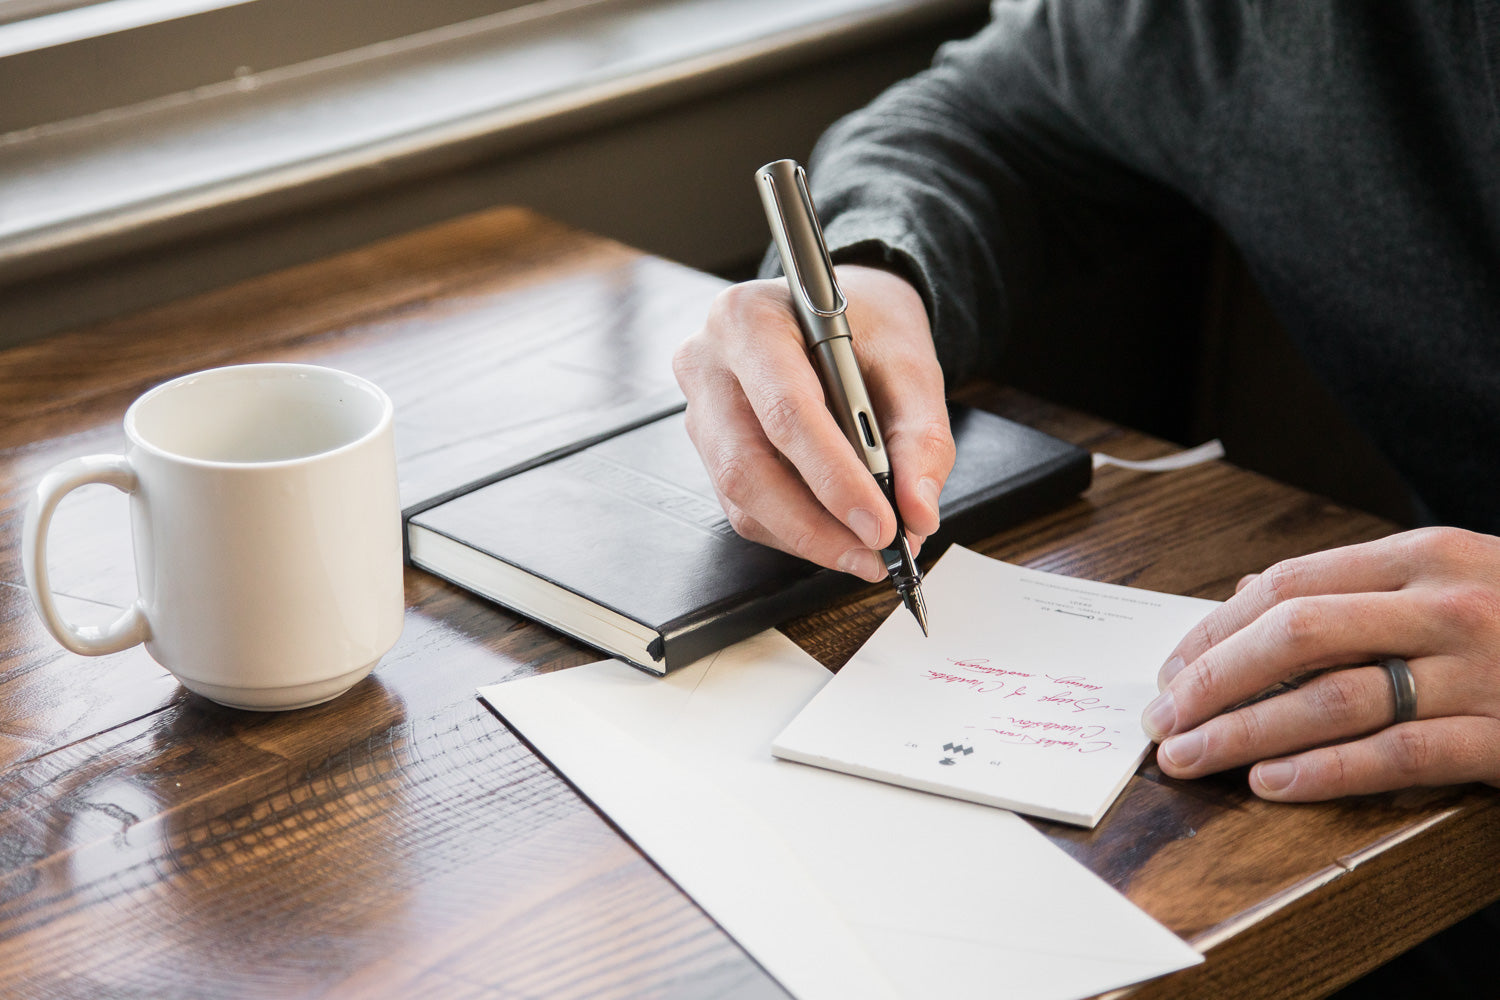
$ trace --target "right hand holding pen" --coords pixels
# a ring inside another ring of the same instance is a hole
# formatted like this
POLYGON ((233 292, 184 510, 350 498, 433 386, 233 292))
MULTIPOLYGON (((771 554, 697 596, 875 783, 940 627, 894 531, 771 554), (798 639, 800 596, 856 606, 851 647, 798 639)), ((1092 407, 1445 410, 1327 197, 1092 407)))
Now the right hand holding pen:
MULTIPOLYGON (((894 541, 895 515, 830 413, 792 310, 785 280, 749 281, 726 289, 716 298, 703 329, 680 346, 673 359, 675 375, 687 398, 686 425, 731 524, 742 536, 875 582, 886 575, 877 550, 894 541)), ((896 493, 909 535, 916 544, 938 528, 938 495, 953 465, 954 446, 947 418, 942 379, 921 297, 907 281, 888 271, 844 264, 835 271, 848 299, 854 349, 881 425, 896 480, 896 493)))

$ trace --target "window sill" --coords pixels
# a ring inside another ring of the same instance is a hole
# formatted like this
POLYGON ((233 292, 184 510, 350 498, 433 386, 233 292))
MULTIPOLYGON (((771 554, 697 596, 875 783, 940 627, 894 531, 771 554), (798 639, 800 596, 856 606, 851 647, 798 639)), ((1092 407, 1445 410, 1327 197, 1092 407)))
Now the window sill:
POLYGON ((975 0, 656 0, 642 3, 546 4, 543 15, 491 18, 112 112, 0 136, 0 285, 247 219, 353 194, 578 132, 852 48, 986 5, 975 0))

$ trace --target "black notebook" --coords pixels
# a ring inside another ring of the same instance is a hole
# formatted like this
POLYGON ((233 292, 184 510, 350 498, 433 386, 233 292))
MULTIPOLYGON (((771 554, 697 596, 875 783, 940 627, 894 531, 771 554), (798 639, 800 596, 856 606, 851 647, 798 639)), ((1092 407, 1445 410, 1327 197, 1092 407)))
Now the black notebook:
MULTIPOLYGON (((869 584, 741 538, 727 522, 685 429, 680 406, 671 412, 583 441, 407 510, 408 559, 415 565, 655 674, 668 671, 869 584)), ((958 459, 940 498, 941 530, 924 544, 923 554, 934 557, 950 542, 969 543, 1069 501, 1089 485, 1091 458, 1084 449, 983 411, 955 405, 950 412, 958 459)))

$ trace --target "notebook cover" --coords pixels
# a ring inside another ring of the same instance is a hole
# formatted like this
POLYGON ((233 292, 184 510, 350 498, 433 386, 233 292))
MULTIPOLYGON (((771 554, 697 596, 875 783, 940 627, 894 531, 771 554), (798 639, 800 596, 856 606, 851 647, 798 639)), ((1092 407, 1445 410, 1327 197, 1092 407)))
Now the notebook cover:
MULTIPOLYGON (((870 584, 738 537, 723 514, 679 411, 522 470, 414 514, 408 521, 451 538, 649 627, 659 635, 650 650, 655 662, 636 664, 655 673, 669 670, 870 584)), ((924 545, 924 554, 937 555, 949 542, 971 542, 1069 501, 1090 484, 1091 466, 1088 451, 986 412, 954 404, 950 412, 958 454, 941 499, 942 530, 924 545)))

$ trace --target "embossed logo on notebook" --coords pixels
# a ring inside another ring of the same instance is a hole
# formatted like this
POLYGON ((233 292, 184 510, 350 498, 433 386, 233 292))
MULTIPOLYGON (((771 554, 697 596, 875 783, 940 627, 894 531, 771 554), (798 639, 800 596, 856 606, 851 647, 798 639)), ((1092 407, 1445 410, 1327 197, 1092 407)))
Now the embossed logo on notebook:
POLYGON ((671 482, 589 452, 582 452, 550 463, 552 467, 583 478, 592 485, 687 524, 727 538, 739 538, 718 503, 671 482))

